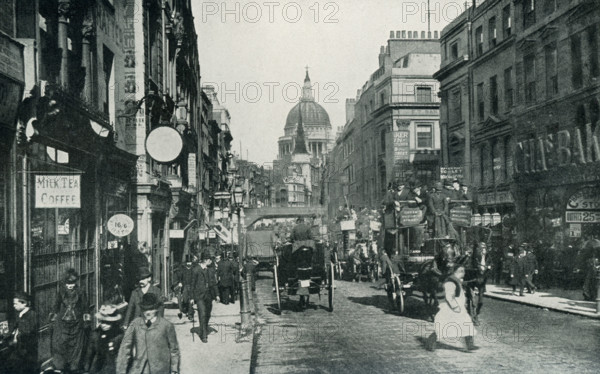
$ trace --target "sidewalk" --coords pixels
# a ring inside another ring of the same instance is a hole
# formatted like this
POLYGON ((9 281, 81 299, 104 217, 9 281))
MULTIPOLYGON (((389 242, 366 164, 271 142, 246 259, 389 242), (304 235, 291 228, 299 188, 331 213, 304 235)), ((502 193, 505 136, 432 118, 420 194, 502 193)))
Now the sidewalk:
MULTIPOLYGON (((192 324, 185 315, 181 320, 177 317, 178 309, 172 309, 175 305, 170 304, 165 311, 165 318, 174 324, 181 353, 180 374, 205 373, 249 373, 250 369, 253 340, 253 329, 249 327, 248 331, 240 331, 240 305, 237 301, 235 304, 224 305, 220 303, 213 303, 212 315, 209 324, 212 331, 208 337, 208 343, 203 343, 196 333, 193 337, 190 331, 192 324)), ((198 319, 196 311, 194 326, 198 328, 198 319)))
POLYGON ((543 308, 550 310, 573 314, 580 315, 592 318, 600 319, 600 314, 596 314, 596 302, 584 301, 581 290, 545 289, 532 294, 525 292, 524 296, 514 296, 512 293, 512 287, 503 285, 499 285, 487 284, 485 296, 493 298, 543 308))

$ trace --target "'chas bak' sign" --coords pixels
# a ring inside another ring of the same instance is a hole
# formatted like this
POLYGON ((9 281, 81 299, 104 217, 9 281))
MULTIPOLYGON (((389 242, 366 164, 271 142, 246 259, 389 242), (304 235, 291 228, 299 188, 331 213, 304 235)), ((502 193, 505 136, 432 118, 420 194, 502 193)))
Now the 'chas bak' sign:
POLYGON ((35 175, 35 208, 81 208, 80 198, 81 192, 80 188, 81 184, 81 175, 35 175))

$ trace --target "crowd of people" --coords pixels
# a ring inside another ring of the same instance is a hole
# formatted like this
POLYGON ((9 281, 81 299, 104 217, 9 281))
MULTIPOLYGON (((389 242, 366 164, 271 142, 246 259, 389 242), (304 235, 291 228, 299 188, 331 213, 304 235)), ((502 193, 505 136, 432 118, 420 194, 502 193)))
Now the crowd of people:
MULTIPOLYGON (((48 318, 51 324, 51 365, 45 372, 64 373, 97 373, 108 374, 177 373, 179 369, 180 352, 174 325, 164 318, 164 300, 161 290, 152 283, 152 274, 147 267, 142 267, 137 273, 137 285, 131 293, 128 304, 118 305, 108 296, 95 315, 98 326, 92 327, 93 320, 86 293, 78 285, 79 276, 75 270, 69 269, 61 282, 54 307, 48 318)), ((191 330, 204 343, 208 342, 209 324, 213 302, 233 303, 237 301, 240 277, 255 273, 256 261, 250 258, 241 265, 231 252, 211 256, 207 250, 199 254, 189 254, 175 273, 175 279, 172 289, 177 293, 179 304, 179 320, 186 316, 192 323, 199 322, 191 330)), ((16 318, 9 335, 2 337, 7 344, 4 363, 0 367, 0 374, 26 374, 39 373, 38 352, 38 317, 32 305, 32 296, 22 292, 16 292, 13 301, 16 318)))

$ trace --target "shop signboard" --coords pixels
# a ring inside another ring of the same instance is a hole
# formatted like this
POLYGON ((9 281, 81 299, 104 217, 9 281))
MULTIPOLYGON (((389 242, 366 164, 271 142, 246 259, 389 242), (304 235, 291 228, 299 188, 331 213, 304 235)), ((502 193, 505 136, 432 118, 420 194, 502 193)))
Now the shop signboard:
POLYGON ((581 224, 579 223, 571 223, 569 226, 569 236, 572 237, 581 237, 582 229, 581 224))
POLYGON ((474 226, 478 226, 482 224, 482 217, 480 214, 476 213, 477 214, 473 214, 471 220, 471 225, 474 226))
POLYGON ((600 210, 600 190, 591 188, 587 188, 579 191, 570 197, 567 203, 567 210, 600 210))
POLYGON ((346 231, 355 230, 355 224, 354 220, 348 220, 344 221, 340 221, 340 227, 342 231, 346 231))
POLYGON ((52 175, 39 174, 35 176, 35 208, 81 208, 80 198, 81 192, 80 188, 81 184, 81 176, 72 174, 70 175, 60 175, 56 174, 52 175))
POLYGON ((472 222, 472 212, 470 207, 466 206, 460 206, 453 208, 450 212, 450 218, 452 223, 459 226, 470 226, 472 222))
POLYGON ((600 211, 566 211, 566 223, 600 223, 600 211))
POLYGON ((463 179, 463 167, 440 167, 440 179, 445 180, 452 180, 456 179, 461 180, 463 179))
POLYGON ((170 229, 169 232, 169 238, 174 239, 182 239, 185 237, 184 230, 180 229, 170 229))
POLYGON ((117 237, 123 237, 129 235, 133 231, 134 225, 134 221, 128 216, 124 214, 116 214, 111 217, 107 222, 107 228, 110 233, 117 237))

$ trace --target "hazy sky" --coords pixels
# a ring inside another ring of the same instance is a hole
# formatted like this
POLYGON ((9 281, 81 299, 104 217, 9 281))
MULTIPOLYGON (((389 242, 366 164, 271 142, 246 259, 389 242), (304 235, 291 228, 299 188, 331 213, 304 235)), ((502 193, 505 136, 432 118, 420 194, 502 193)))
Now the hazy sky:
MULTIPOLYGON (((386 44, 391 30, 427 31, 427 0, 347 0, 325 1, 310 0, 282 1, 202 1, 192 0, 199 45, 202 84, 212 84, 216 86, 221 103, 229 109, 232 119, 233 149, 239 153, 241 140, 244 160, 247 152, 251 160, 262 164, 271 162, 277 156, 277 138, 282 136, 287 114, 298 100, 307 64, 317 100, 329 113, 334 135, 337 127, 345 124, 345 99, 353 97, 378 67, 379 46, 386 44)), ((431 0, 431 31, 440 30, 464 10, 464 1, 431 0)))

